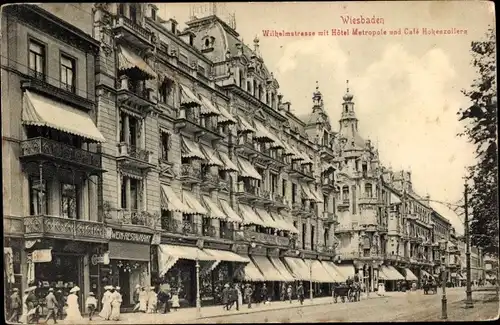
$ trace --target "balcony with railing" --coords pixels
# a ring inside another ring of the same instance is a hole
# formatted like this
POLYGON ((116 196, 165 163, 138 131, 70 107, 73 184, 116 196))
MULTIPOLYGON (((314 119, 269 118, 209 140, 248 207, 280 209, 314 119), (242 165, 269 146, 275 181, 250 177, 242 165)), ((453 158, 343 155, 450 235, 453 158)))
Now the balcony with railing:
POLYGON ((127 143, 118 143, 118 155, 117 160, 122 163, 141 169, 144 169, 152 167, 151 157, 151 153, 149 151, 127 143))
POLYGON ((220 179, 218 175, 215 175, 209 172, 207 172, 201 175, 201 181, 202 181, 201 185, 203 189, 211 190, 214 189, 218 189, 220 184, 220 179))
POLYGON ((141 49, 153 47, 152 40, 152 32, 141 26, 138 22, 131 19, 123 15, 119 15, 115 20, 113 26, 113 30, 117 36, 118 34, 117 41, 122 39, 141 48, 141 49))
POLYGON ((201 168, 193 165, 191 164, 182 164, 181 169, 181 182, 187 184, 196 184, 201 182, 202 180, 202 175, 201 168))
POLYGON ((182 235, 192 237, 198 237, 199 235, 198 227, 196 223, 191 221, 183 220, 179 220, 171 218, 161 218, 161 228, 164 232, 174 234, 182 235))
POLYGON ((42 137, 36 137, 21 142, 21 149, 20 158, 24 160, 39 159, 44 160, 48 159, 60 161, 65 164, 81 167, 83 169, 91 171, 102 171, 102 157, 100 153, 92 152, 78 148, 50 139, 42 137))
POLYGON ((289 207, 289 204, 287 200, 286 197, 280 194, 276 191, 271 193, 271 197, 274 205, 279 208, 289 207))
POLYGON ((132 79, 126 74, 122 74, 120 77, 119 88, 117 91, 117 100, 120 105, 124 105, 133 107, 137 107, 147 112, 153 109, 157 102, 156 94, 155 96, 153 88, 146 87, 145 81, 136 81, 132 79))
POLYGON ((35 216, 28 216, 23 219, 24 223, 24 228, 25 238, 63 238, 69 240, 99 242, 105 242, 110 239, 110 234, 103 223, 99 222, 75 219, 71 219, 62 217, 45 215, 39 215, 35 216))
POLYGON ((290 239, 288 237, 284 237, 275 235, 256 232, 248 230, 241 230, 235 232, 235 240, 240 241, 249 242, 253 242, 268 245, 283 247, 289 248, 290 243, 290 239))
POLYGON ((183 105, 180 108, 175 124, 175 129, 179 131, 182 130, 193 134, 198 138, 202 138, 210 141, 215 140, 220 140, 225 136, 220 132, 217 120, 217 116, 200 115, 200 105, 191 106, 187 106, 183 105))
POLYGON ((159 219, 159 215, 151 213, 147 211, 142 211, 134 209, 129 210, 124 210, 118 211, 118 217, 122 225, 143 226, 151 229, 155 229, 155 228, 158 223, 159 219))
POLYGON ((300 214, 304 215, 308 215, 310 214, 310 210, 303 204, 299 202, 296 202, 292 204, 292 214, 296 215, 300 214))
POLYGON ((314 176, 313 172, 310 167, 310 165, 305 165, 298 162, 294 162, 291 166, 289 173, 291 176, 300 177, 301 177, 307 181, 311 181, 314 180, 314 176))
POLYGON ((375 205, 379 203, 379 199, 375 197, 367 196, 363 197, 358 198, 358 204, 361 205, 375 205))
POLYGON ((337 207, 342 208, 349 208, 350 206, 350 200, 348 199, 342 199, 337 202, 337 207))

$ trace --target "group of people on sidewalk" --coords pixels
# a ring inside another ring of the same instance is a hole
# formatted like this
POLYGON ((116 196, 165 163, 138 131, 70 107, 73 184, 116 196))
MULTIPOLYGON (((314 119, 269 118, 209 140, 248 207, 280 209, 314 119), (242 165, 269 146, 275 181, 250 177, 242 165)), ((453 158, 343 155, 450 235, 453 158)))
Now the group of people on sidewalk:
POLYGON ((43 312, 43 308, 47 308, 46 324, 51 318, 56 325, 58 317, 61 321, 64 316, 64 310, 67 317, 63 320, 71 322, 83 320, 79 309, 78 296, 80 289, 77 285, 71 289, 68 296, 64 297, 61 290, 58 290, 55 295, 53 287, 48 289, 48 294, 44 297, 44 302, 40 302, 35 293, 37 286, 33 286, 24 290, 24 295, 21 301, 18 288, 14 288, 10 298, 10 307, 11 313, 8 319, 9 322, 21 323, 25 324, 38 323, 43 312))
POLYGON ((133 297, 135 305, 133 312, 150 313, 156 313, 160 311, 163 306, 163 313, 169 313, 171 306, 176 311, 180 307, 179 294, 179 288, 171 289, 169 284, 164 284, 159 287, 159 289, 157 293, 155 287, 151 286, 148 291, 147 291, 145 286, 136 285, 133 297))
MULTIPOLYGON (((102 309, 99 316, 105 320, 111 320, 116 321, 120 320, 120 311, 121 305, 123 301, 122 296, 120 292, 121 288, 112 286, 113 285, 109 285, 104 287, 105 291, 103 297, 101 301, 102 305, 102 309)), ((89 312, 89 318, 91 321, 96 307, 91 304, 86 304, 89 312)))

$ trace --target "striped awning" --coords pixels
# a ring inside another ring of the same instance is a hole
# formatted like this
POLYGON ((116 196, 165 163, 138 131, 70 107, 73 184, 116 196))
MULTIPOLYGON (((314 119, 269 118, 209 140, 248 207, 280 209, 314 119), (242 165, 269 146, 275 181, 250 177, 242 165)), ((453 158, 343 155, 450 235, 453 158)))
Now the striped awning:
POLYGON ((223 163, 223 166, 219 169, 223 170, 230 171, 239 171, 238 167, 232 162, 227 153, 220 151, 219 150, 219 155, 223 163))
POLYGON ((157 78, 157 73, 138 55, 122 46, 118 46, 118 69, 121 71, 137 68, 149 76, 149 79, 153 79, 157 78))
POLYGON ((284 145, 284 150, 283 155, 288 156, 292 156, 296 154, 296 152, 286 141, 282 141, 282 142, 284 145))
POLYGON ((320 260, 307 260, 305 265, 309 265, 312 269, 311 276, 312 276, 312 280, 313 282, 324 283, 331 283, 336 282, 336 281, 324 267, 320 260))
POLYGON ((298 229, 295 227, 294 227, 293 223, 286 220, 286 218, 279 213, 273 212, 271 212, 271 215, 279 226, 281 227, 277 229, 289 231, 292 233, 299 233, 298 229))
MULTIPOLYGON (((264 276, 259 270, 252 260, 251 261, 251 258, 249 263, 244 266, 242 278, 244 281, 257 282, 262 282, 266 281, 265 277, 264 276)), ((243 256, 241 257, 248 258, 248 256, 247 256, 243 256)))
POLYGON ((241 215, 243 219, 243 225, 247 225, 252 224, 259 225, 265 227, 267 227, 263 220, 254 212, 252 208, 248 206, 243 204, 239 204, 239 210, 241 215))
POLYGON ((301 164, 305 165, 306 164, 313 164, 313 162, 310 158, 306 153, 301 153, 301 154, 303 158, 303 161, 302 159, 301 164))
POLYGON ((219 201, 223 210, 225 213, 228 219, 228 221, 233 222, 242 223, 243 221, 243 219, 234 211, 226 200, 220 199, 219 201))
POLYGON ((410 269, 406 268, 404 268, 405 274, 406 272, 405 278, 406 280, 411 281, 418 281, 418 279, 410 269))
POLYGON ((310 184, 310 189, 311 193, 314 198, 312 200, 317 203, 323 203, 323 199, 316 189, 311 185, 310 184))
POLYGON ((401 202, 401 201, 395 194, 391 192, 390 197, 390 203, 393 204, 400 204, 401 202))
POLYGON ((196 105, 203 106, 203 105, 202 101, 198 98, 190 88, 184 85, 180 84, 181 96, 181 105, 193 106, 196 105))
POLYGON ((181 157, 184 158, 194 158, 203 160, 207 158, 205 156, 200 149, 199 145, 194 142, 191 140, 183 136, 181 136, 181 157))
POLYGON ((336 267, 334 263, 330 261, 321 261, 321 262, 323 266, 330 275, 334 281, 339 283, 341 282, 345 282, 347 279, 336 267))
POLYGON ((201 150, 205 157, 207 161, 206 165, 213 166, 223 167, 224 163, 220 160, 214 149, 204 145, 201 145, 201 150))
POLYGON ((285 280, 287 282, 294 282, 295 280, 294 276, 290 273, 284 264, 280 259, 281 258, 277 257, 270 256, 269 258, 274 267, 279 271, 281 275, 285 280))
POLYGON ((221 261, 235 262, 248 263, 251 261, 248 257, 243 257, 230 251, 219 250, 213 249, 208 249, 204 248, 203 251, 208 254, 214 257, 215 257, 216 260, 221 261))
POLYGON ((307 186, 301 185, 301 187, 303 194, 304 198, 307 199, 314 201, 316 199, 311 192, 310 188, 307 186))
POLYGON ((305 159, 304 155, 295 147, 296 146, 290 145, 291 150, 293 150, 293 154, 291 159, 294 160, 303 160, 305 159))
POLYGON ((272 228, 279 229, 281 228, 279 224, 276 222, 274 220, 270 214, 265 210, 260 208, 256 208, 255 210, 258 215, 263 221, 266 227, 272 228))
POLYGON ((387 266, 383 265, 379 270, 379 277, 385 280, 390 280, 388 281, 395 280, 403 280, 406 278, 398 272, 393 266, 387 266))
POLYGON ((200 114, 203 115, 221 115, 221 114, 217 107, 214 106, 210 100, 203 96, 200 96, 202 104, 200 111, 200 114))
POLYGON ((262 180, 262 178, 258 172, 249 161, 243 158, 239 157, 237 159, 238 161, 239 169, 241 172, 240 176, 242 177, 249 178, 257 179, 258 180, 262 180))
POLYGON ((348 277, 354 278, 355 274, 355 270, 354 265, 350 264, 344 264, 342 265, 336 265, 337 270, 341 272, 345 277, 347 280, 347 276, 348 277))
POLYGON ((256 132, 254 136, 254 139, 258 139, 267 140, 267 142, 273 142, 275 141, 275 137, 271 134, 263 124, 257 120, 253 119, 255 120, 253 121, 255 126, 256 132))
POLYGON ((239 127, 238 132, 243 133, 255 133, 256 131, 249 121, 247 121, 244 117, 240 116, 236 117, 239 121, 239 127))
POLYGON ((251 259, 253 260, 255 264, 264 276, 265 280, 268 281, 287 281, 270 261, 267 257, 268 256, 252 256, 251 259))
POLYGON ((44 126, 64 132, 82 137, 99 143, 106 142, 105 138, 100 132, 89 115, 83 111, 62 103, 26 90, 23 97, 22 118, 22 123, 26 125, 44 126))
POLYGON ((298 258, 286 257, 284 259, 289 268, 292 272, 292 273, 297 280, 308 281, 310 277, 310 274, 309 269, 302 260, 298 258))
POLYGON ((171 187, 167 185, 161 185, 162 190, 161 197, 161 201, 162 209, 169 211, 175 211, 185 213, 195 213, 190 208, 179 199, 171 187))
POLYGON ((226 219, 226 215, 217 205, 211 198, 207 196, 203 196, 203 200, 206 205, 208 209, 207 217, 211 218, 224 220, 226 219))
POLYGON ((218 118, 218 123, 232 124, 236 124, 237 122, 236 118, 232 116, 229 112, 223 105, 219 105, 216 103, 214 103, 214 104, 221 114, 218 118))
POLYGON ((191 213, 196 214, 207 215, 208 212, 201 204, 196 198, 192 192, 188 191, 183 191, 183 201, 193 212, 191 213))

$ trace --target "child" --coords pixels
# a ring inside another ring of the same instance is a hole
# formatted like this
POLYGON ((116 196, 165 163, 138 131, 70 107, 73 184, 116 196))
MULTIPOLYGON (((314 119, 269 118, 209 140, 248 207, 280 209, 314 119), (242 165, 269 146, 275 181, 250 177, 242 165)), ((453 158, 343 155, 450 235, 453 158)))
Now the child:
POLYGON ((97 307, 97 301, 95 297, 93 292, 90 292, 85 304, 89 313, 89 320, 92 320, 92 317, 97 307))
POLYGON ((175 289, 173 290, 172 301, 172 306, 175 312, 180 307, 179 300, 179 289, 175 289))

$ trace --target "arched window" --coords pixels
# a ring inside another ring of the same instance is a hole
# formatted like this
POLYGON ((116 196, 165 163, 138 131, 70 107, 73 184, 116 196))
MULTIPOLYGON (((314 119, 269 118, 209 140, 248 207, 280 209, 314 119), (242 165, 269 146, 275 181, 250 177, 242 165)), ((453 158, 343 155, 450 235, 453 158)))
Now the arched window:
POLYGON ((254 96, 256 96, 257 88, 257 83, 254 79, 253 86, 253 92, 252 92, 254 96))
POLYGON ((269 93, 270 92, 266 91, 266 104, 269 105, 269 93))
POLYGON ((242 70, 240 69, 238 69, 239 77, 239 84, 240 88, 243 88, 244 86, 244 75, 242 70))
POLYGON ((271 108, 273 108, 274 110, 275 106, 275 94, 273 93, 271 93, 271 105, 270 103, 271 108))
POLYGON ((368 183, 366 184, 365 185, 365 195, 366 197, 371 198, 373 196, 372 185, 373 184, 368 183))
POLYGON ((344 201, 349 200, 349 188, 346 184, 344 187, 343 185, 342 192, 342 198, 344 201))

